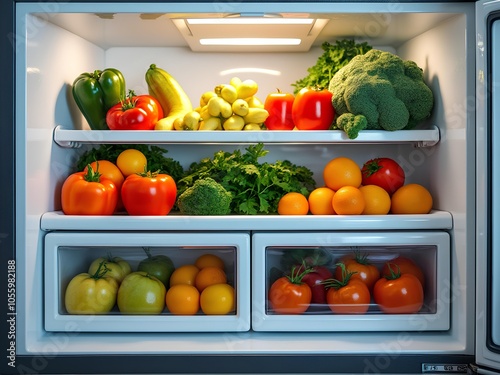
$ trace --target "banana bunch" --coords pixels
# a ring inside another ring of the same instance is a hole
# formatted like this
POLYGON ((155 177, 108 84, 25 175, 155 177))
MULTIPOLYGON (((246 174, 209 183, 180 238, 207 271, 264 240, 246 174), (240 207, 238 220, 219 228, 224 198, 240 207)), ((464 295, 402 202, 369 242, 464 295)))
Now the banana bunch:
POLYGON ((202 94, 199 107, 187 113, 182 117, 178 117, 174 122, 174 129, 180 130, 261 130, 262 125, 269 115, 263 104, 255 95, 258 90, 258 86, 256 82, 252 80, 241 81, 239 78, 235 77, 231 79, 229 84, 221 84, 215 87, 213 91, 208 91, 202 94))
POLYGON ((169 73, 153 64, 152 63, 147 71, 145 77, 148 87, 149 94, 157 99, 162 107, 165 117, 159 120, 155 125, 155 130, 174 130, 174 121, 178 118, 182 118, 187 113, 192 111, 192 104, 189 98, 183 89, 179 84, 169 73))

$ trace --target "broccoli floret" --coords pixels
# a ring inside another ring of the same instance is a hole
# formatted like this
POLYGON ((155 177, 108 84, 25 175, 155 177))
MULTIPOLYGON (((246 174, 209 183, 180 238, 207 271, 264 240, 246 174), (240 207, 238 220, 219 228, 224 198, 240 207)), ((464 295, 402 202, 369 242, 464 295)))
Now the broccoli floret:
POLYGON ((347 135, 349 139, 354 139, 358 137, 359 132, 367 127, 367 121, 365 116, 359 115, 354 115, 351 113, 344 113, 337 119, 336 126, 340 129, 344 131, 347 135))
POLYGON ((232 195, 220 184, 213 179, 208 177, 206 178, 197 180, 193 185, 185 190, 177 199, 177 206, 182 214, 191 215, 226 215, 230 213, 230 206, 232 199, 232 195))
POLYGON ((380 129, 392 131, 412 128, 429 116, 433 107, 433 93, 423 80, 423 72, 414 61, 404 61, 392 53, 373 49, 362 55, 355 56, 347 65, 339 70, 330 81, 329 89, 332 93, 332 103, 336 113, 336 128, 346 131, 349 138, 356 138, 361 127, 359 117, 355 122, 351 116, 347 118, 343 114, 348 113, 366 118, 366 129, 380 129))

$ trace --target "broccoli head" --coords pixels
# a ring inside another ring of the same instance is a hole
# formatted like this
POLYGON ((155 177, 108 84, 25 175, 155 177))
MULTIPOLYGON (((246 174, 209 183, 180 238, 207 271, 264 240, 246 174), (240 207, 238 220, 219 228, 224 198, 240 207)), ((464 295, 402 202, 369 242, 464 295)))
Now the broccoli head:
POLYGON ((423 80, 423 72, 414 61, 404 61, 399 57, 389 52, 373 49, 362 55, 355 56, 349 63, 338 71, 330 81, 329 89, 332 93, 332 103, 336 113, 336 128, 346 131, 348 137, 352 139, 357 137, 360 130, 365 129, 381 129, 390 131, 413 128, 420 122, 430 116, 434 103, 433 93, 423 80), (363 123, 358 116, 365 117, 367 121, 363 123), (348 113, 355 116, 342 116, 348 113))
POLYGON ((192 186, 188 188, 181 194, 177 197, 177 206, 182 214, 191 215, 226 215, 230 213, 230 206, 232 199, 232 195, 222 185, 211 178, 207 177, 196 181, 192 186))

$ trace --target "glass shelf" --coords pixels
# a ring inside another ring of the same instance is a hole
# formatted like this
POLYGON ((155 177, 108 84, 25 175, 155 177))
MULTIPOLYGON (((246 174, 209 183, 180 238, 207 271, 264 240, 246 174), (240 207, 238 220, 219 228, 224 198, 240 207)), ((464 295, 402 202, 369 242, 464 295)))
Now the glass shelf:
POLYGON ((73 148, 79 147, 83 144, 203 144, 253 144, 258 143, 273 144, 358 144, 409 143, 419 147, 430 147, 438 143, 440 139, 440 134, 437 126, 425 129, 391 131, 377 130, 363 130, 356 139, 349 139, 343 131, 338 130, 316 131, 271 131, 267 130, 261 131, 122 131, 100 130, 70 130, 57 126, 54 130, 54 140, 60 147, 73 148))
POLYGON ((115 231, 211 231, 215 230, 248 231, 262 230, 269 231, 301 231, 336 230, 356 231, 379 230, 450 230, 454 224, 450 212, 436 210, 424 215, 309 215, 303 216, 257 215, 198 216, 187 216, 174 213, 164 216, 131 216, 127 215, 99 216, 86 216, 64 215, 61 211, 49 212, 42 215, 40 225, 42 230, 50 231, 55 230, 115 231))

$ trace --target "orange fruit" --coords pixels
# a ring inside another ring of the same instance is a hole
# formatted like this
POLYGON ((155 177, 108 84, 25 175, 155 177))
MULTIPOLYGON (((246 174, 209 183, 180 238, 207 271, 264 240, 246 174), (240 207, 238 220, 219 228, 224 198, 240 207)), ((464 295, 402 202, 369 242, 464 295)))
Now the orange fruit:
POLYGON ((235 297, 234 288, 228 284, 221 284, 208 285, 203 291, 200 296, 200 305, 202 312, 208 315, 225 315, 235 310, 235 297))
POLYGON ((195 280, 195 284, 194 284, 200 293, 207 287, 211 285, 222 283, 227 283, 227 278, 225 272, 221 269, 217 267, 206 267, 201 269, 196 276, 195 280))
POLYGON ((203 254, 197 258, 195 262, 195 266, 201 269, 208 267, 216 267, 220 268, 224 271, 224 264, 223 260, 219 257, 213 254, 203 254))
POLYGON ((332 204, 332 200, 335 193, 333 190, 327 187, 320 187, 313 190, 310 194, 308 198, 309 208, 310 212, 314 215, 330 215, 335 214, 332 204))
POLYGON ((175 285, 182 284, 195 285, 196 276, 199 272, 199 270, 196 266, 191 264, 187 264, 179 267, 175 269, 170 278, 170 287, 175 285))
POLYGON ((401 187, 391 196, 391 212, 394 214, 428 214, 431 210, 433 206, 433 198, 429 191, 423 185, 412 183, 414 184, 408 184, 401 187))
POLYGON ((166 294, 165 301, 167 307, 171 314, 178 315, 194 315, 199 311, 200 307, 200 293, 197 288, 191 285, 185 284, 179 284, 173 286, 169 288, 166 294))
POLYGON ((278 203, 278 214, 283 215, 307 215, 309 211, 309 204, 307 198, 303 194, 295 192, 290 192, 281 197, 278 203))
POLYGON ((391 198, 387 191, 381 187, 376 185, 365 185, 367 186, 362 186, 358 189, 362 192, 365 202, 365 207, 362 214, 371 215, 384 215, 389 213, 391 206, 391 198))
POLYGON ((357 187, 349 186, 344 186, 339 189, 334 195, 332 201, 333 208, 337 214, 342 215, 361 215, 365 207, 365 202, 363 194, 357 187))
POLYGON ((345 186, 360 187, 362 180, 362 176, 361 169, 356 162, 349 158, 345 157, 338 157, 329 161, 323 169, 323 178, 326 186, 335 191, 336 191, 345 186))

